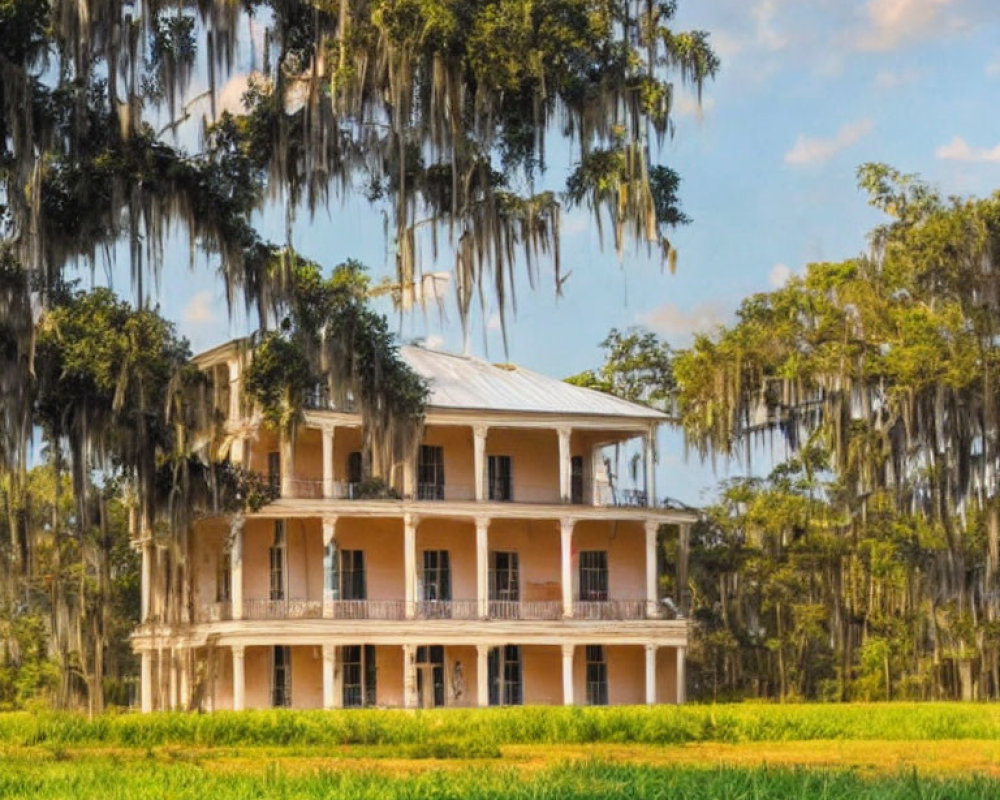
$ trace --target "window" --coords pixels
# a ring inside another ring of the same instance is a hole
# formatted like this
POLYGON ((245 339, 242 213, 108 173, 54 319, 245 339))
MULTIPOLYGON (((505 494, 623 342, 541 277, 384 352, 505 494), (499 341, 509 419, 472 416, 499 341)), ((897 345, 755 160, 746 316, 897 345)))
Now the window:
POLYGON ((416 661, 416 669, 418 706, 422 708, 443 706, 445 702, 444 663, 444 646, 421 646, 417 648, 416 661))
POLYGON ((342 699, 344 708, 357 708, 376 705, 377 689, 376 682, 377 678, 375 649, 373 645, 355 645, 342 647, 341 652, 343 667, 343 680, 342 699))
POLYGON ((267 456, 267 462, 268 482, 271 489, 276 492, 280 492, 281 486, 281 473, 280 452, 269 452, 267 456))
POLYGON ((489 599, 496 601, 519 601, 519 561, 517 552, 493 551, 490 555, 490 568, 489 599))
POLYGON ((363 481, 362 455, 360 451, 353 451, 348 455, 347 464, 348 499, 356 497, 358 486, 363 481))
POLYGON ((285 600, 285 569, 286 537, 284 520, 276 520, 274 524, 274 540, 269 552, 270 556, 270 601, 285 600))
POLYGON ((583 487, 584 483, 583 466, 583 460, 582 456, 571 456, 571 503, 576 504, 583 504, 583 487))
POLYGON ((272 706, 278 708, 291 706, 291 671, 290 648, 286 646, 274 646, 272 654, 272 706))
POLYGON ((222 603, 231 601, 231 588, 232 584, 231 561, 230 555, 224 547, 219 549, 216 574, 216 602, 222 603))
POLYGON ((581 601, 606 601, 608 597, 608 578, 607 551, 581 551, 579 562, 579 597, 581 601))
POLYGON ((425 500, 444 500, 444 466, 443 447, 422 445, 419 453, 417 483, 418 499, 425 500))
POLYGON ((489 499, 495 501, 512 501, 512 476, 511 457, 504 455, 489 455, 488 460, 488 475, 489 499))
POLYGON ((451 600, 451 590, 449 552, 445 550, 428 550, 423 552, 423 579, 422 596, 424 601, 444 601, 451 600))
POLYGON ((521 648, 517 645, 506 645, 489 650, 488 659, 489 705, 519 705, 523 704, 522 681, 521 648))
POLYGON ((360 550, 341 550, 340 555, 340 595, 343 600, 367 600, 366 585, 366 577, 364 551, 360 550))
POLYGON ((586 681, 587 703, 591 705, 608 705, 607 669, 604 648, 598 645, 589 645, 585 647, 586 655, 586 681))

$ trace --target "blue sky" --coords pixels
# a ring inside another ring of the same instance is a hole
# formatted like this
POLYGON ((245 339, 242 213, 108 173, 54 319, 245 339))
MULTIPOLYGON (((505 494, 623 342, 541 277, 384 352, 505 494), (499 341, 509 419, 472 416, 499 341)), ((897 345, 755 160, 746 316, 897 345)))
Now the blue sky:
MULTIPOLYGON (((663 148, 659 160, 680 171, 682 204, 694 223, 674 232, 680 259, 674 276, 640 250, 619 263, 612 247, 601 248, 591 218, 582 210, 564 217, 563 264, 571 273, 558 300, 546 272, 533 292, 523 275, 517 290, 517 312, 509 326, 509 353, 504 355, 494 309, 475 315, 470 350, 495 361, 510 360, 560 378, 601 363, 599 343, 612 326, 646 325, 682 347, 693 334, 726 322, 743 296, 774 287, 812 261, 845 259, 865 250, 865 233, 880 220, 855 187, 855 169, 864 161, 884 161, 906 172, 918 172, 947 194, 991 194, 1000 185, 1000 10, 992 0, 679 0, 677 29, 706 29, 723 63, 717 79, 706 87, 700 111, 691 94, 681 91, 675 103, 676 134, 663 148)), ((349 256, 365 261, 377 276, 388 273, 392 262, 380 214, 350 199, 309 220, 301 213, 294 226, 294 243, 303 253, 331 266, 349 256)), ((167 265, 158 297, 162 309, 199 350, 245 331, 245 320, 227 318, 221 285, 204 262, 187 272, 187 246, 177 246, 177 266, 167 265)), ((707 500, 721 473, 684 458, 679 436, 664 434, 658 488, 693 504, 707 500)), ((450 287, 442 306, 407 315, 399 325, 403 339, 422 337, 434 346, 461 351, 463 343, 450 287)), ((266 236, 284 240, 284 214, 272 211, 259 220, 266 236)), ((569 160, 553 158, 551 179, 555 186, 563 182, 569 160)), ((438 268, 425 261, 424 270, 448 269, 447 257, 438 268)))

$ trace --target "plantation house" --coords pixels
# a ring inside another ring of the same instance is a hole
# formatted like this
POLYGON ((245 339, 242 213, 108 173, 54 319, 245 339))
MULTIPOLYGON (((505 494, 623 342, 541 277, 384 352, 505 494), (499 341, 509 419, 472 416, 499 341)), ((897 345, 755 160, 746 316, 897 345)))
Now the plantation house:
POLYGON ((281 496, 255 511, 198 519, 180 545, 180 557, 144 530, 135 533, 142 556, 142 622, 132 639, 141 660, 141 709, 400 706, 404 707, 683 702, 687 623, 659 593, 660 536, 675 537, 683 555, 694 513, 657 504, 654 473, 656 429, 666 417, 655 410, 513 367, 412 347, 401 348, 404 359, 430 383, 422 445, 411 463, 398 465, 398 492, 373 493, 362 477, 361 418, 349 408, 333 408, 320 390, 310 399, 293 440, 274 433, 244 401, 240 377, 248 355, 245 343, 232 342, 198 356, 195 363, 209 375, 230 459, 268 477, 281 496), (638 487, 623 489, 615 455, 630 449, 636 453, 638 487))

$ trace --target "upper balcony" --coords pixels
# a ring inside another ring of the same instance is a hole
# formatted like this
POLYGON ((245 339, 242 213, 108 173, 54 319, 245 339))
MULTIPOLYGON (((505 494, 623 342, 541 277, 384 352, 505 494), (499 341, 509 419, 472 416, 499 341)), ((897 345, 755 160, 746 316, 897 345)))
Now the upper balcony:
MULTIPOLYGON (((428 620, 485 621, 553 621, 565 619, 561 601, 530 601, 489 599, 483 604, 474 599, 414 601, 409 612, 405 600, 276 600, 248 599, 243 601, 241 620, 279 620, 312 619, 380 621, 428 620)), ((676 619, 675 610, 661 604, 652 606, 644 599, 610 599, 604 600, 574 601, 572 619, 591 621, 618 621, 676 619)), ((231 600, 202 604, 196 615, 197 622, 220 622, 234 619, 231 600)))
POLYGON ((523 427, 490 426, 483 423, 427 423, 424 438, 412 462, 400 464, 393 473, 392 487, 363 479, 361 423, 345 417, 333 422, 308 415, 292 443, 261 427, 249 441, 246 455, 250 468, 268 476, 282 501, 279 505, 286 512, 290 501, 403 501, 406 505, 443 503, 494 507, 494 513, 503 513, 504 506, 536 506, 634 510, 656 508, 654 439, 649 428, 628 429, 591 427, 540 427, 522 422, 523 427))

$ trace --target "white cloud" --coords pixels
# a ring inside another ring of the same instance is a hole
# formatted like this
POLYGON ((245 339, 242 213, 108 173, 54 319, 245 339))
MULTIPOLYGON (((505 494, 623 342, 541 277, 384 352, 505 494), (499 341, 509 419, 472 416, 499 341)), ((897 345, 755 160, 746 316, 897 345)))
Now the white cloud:
POLYGON ((745 46, 743 41, 738 35, 722 30, 716 30, 711 33, 710 42, 713 50, 720 58, 724 60, 737 55, 743 51, 745 46))
POLYGON ((490 330, 497 330, 501 329, 501 320, 499 312, 493 312, 487 320, 487 328, 490 330))
POLYGON ((769 282, 772 287, 777 289, 783 287, 787 282, 791 276, 792 272, 790 268, 784 263, 776 263, 772 268, 769 274, 769 282))
POLYGON ((953 33, 967 26, 966 20, 956 12, 957 0, 869 0, 864 9, 865 22, 855 38, 855 48, 866 51, 888 51, 926 39, 953 33))
POLYGON ((936 159, 945 160, 983 163, 992 162, 1000 162, 1000 144, 992 148, 972 148, 961 136, 955 136, 950 142, 937 148, 935 152, 936 159))
POLYGON ((672 303, 666 303, 651 310, 638 315, 639 322, 664 335, 685 338, 695 333, 709 332, 724 322, 725 314, 719 306, 712 303, 701 303, 689 309, 683 309, 672 303))
POLYGON ((704 115, 714 110, 715 106, 715 101, 713 97, 707 96, 703 96, 700 105, 696 95, 686 92, 679 92, 675 97, 673 103, 673 110, 677 115, 694 117, 699 120, 703 119, 704 115))
POLYGON ((1000 77, 1000 57, 988 63, 984 70, 987 77, 993 78, 1000 77))
POLYGON ((874 82, 875 89, 886 91, 894 90, 913 83, 918 78, 918 72, 913 69, 898 71, 888 69, 884 69, 877 73, 874 82))
POLYGON ((832 138, 812 138, 800 134, 791 150, 785 154, 784 159, 786 164, 798 166, 821 163, 827 161, 837 153, 858 141, 869 133, 873 129, 873 124, 868 118, 859 121, 843 125, 832 138))
POLYGON ((779 0, 761 0, 753 9, 753 16, 756 23, 756 42, 759 47, 772 52, 784 49, 789 43, 789 38, 777 30, 774 24, 774 18, 780 4, 779 0))
POLYGON ((185 307, 182 313, 182 320, 186 323, 194 325, 202 325, 214 322, 219 318, 215 308, 212 291, 202 290, 193 295, 191 299, 185 307))

